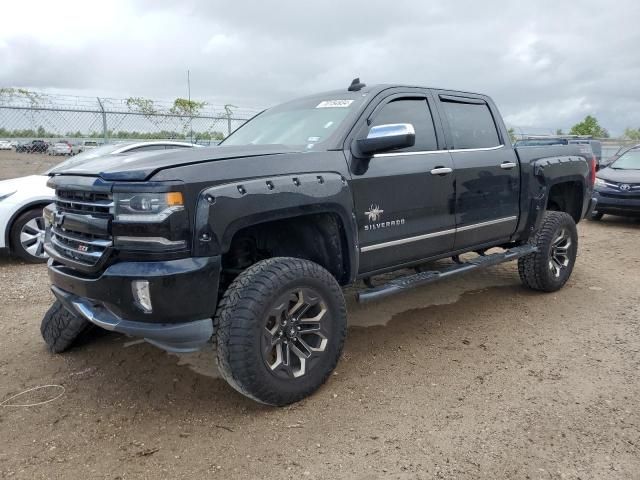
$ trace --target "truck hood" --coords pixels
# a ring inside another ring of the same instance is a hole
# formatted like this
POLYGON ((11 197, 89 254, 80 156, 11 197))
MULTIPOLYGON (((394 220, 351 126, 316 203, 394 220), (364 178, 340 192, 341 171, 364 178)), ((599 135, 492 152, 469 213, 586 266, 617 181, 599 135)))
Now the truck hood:
POLYGON ((605 168, 598 171, 596 176, 600 179, 618 183, 640 183, 640 170, 628 170, 609 168, 605 168))
POLYGON ((300 151, 281 145, 249 145, 245 146, 221 146, 192 149, 176 149, 165 151, 157 151, 143 152, 124 155, 105 155, 65 169, 52 171, 52 175, 98 176, 107 181, 142 181, 148 179, 160 170, 184 165, 237 158, 285 154, 300 151))

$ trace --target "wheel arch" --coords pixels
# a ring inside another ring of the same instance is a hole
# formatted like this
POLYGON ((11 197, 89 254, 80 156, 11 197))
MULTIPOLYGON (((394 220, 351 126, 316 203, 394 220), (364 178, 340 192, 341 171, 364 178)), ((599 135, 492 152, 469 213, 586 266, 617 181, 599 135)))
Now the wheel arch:
POLYGON ((343 285, 351 282, 356 273, 356 267, 352 262, 357 258, 349 249, 350 242, 343 218, 334 210, 328 209, 311 213, 283 216, 265 221, 252 223, 240 228, 229 229, 229 233, 233 232, 225 243, 222 252, 222 267, 243 268, 262 259, 276 257, 292 257, 310 260, 325 268, 343 285), (240 257, 244 262, 237 262, 240 257))
MULTIPOLYGON (((342 284, 348 283, 354 279, 357 272, 357 231, 353 214, 352 198, 347 182, 339 173, 321 173, 290 175, 256 179, 211 187, 201 192, 199 196, 195 224, 194 252, 199 255, 228 255, 234 248, 234 242, 244 234, 257 235, 259 240, 272 241, 274 237, 281 239, 283 245, 274 249, 281 256, 293 256, 296 251, 300 252, 300 242, 314 246, 308 251, 315 250, 313 258, 328 258, 318 252, 323 249, 315 245, 319 237, 326 250, 340 256, 343 263, 341 273, 335 268, 328 268, 342 284), (281 234, 283 229, 299 242, 293 249, 294 241, 281 234), (287 250, 284 246, 292 247, 287 250)), ((334 262, 325 262, 325 268, 334 262)))
POLYGON ((584 194, 585 188, 583 182, 574 179, 572 180, 567 179, 562 181, 557 182, 551 185, 548 192, 546 210, 553 211, 559 211, 567 213, 572 216, 577 225, 582 218, 584 200, 584 194))

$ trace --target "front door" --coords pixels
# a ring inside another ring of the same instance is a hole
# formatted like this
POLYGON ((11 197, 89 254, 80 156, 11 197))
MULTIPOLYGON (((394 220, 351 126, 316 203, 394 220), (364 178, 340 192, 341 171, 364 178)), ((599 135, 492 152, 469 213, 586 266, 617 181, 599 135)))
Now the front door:
POLYGON ((371 127, 386 124, 408 123, 414 126, 416 137, 415 145, 405 149, 378 154, 366 160, 352 159, 352 188, 356 210, 360 247, 360 273, 370 272, 436 255, 452 250, 455 234, 454 195, 454 176, 451 156, 443 147, 436 133, 436 125, 442 137, 441 127, 434 122, 432 114, 433 106, 427 94, 421 95, 402 95, 396 94, 381 101, 360 128, 359 136, 365 136, 371 127))

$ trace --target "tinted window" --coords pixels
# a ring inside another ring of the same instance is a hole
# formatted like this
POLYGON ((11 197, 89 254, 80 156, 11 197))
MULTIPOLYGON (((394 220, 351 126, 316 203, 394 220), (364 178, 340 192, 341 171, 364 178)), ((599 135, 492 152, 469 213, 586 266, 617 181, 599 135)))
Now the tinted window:
POLYGON ((498 134, 491 112, 486 104, 471 104, 443 101, 442 104, 447 118, 453 139, 453 148, 458 149, 483 148, 494 147, 500 145, 498 134))
POLYGON ((415 146, 397 151, 428 151, 437 150, 437 144, 435 131, 433 122, 429 108, 426 99, 399 99, 386 104, 376 115, 371 126, 400 123, 409 123, 414 126, 416 137, 415 146))

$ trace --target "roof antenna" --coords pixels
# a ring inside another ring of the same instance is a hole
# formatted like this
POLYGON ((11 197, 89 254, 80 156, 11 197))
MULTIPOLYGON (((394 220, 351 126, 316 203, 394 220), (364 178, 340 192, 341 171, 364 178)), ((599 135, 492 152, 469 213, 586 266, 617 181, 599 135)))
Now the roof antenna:
POLYGON ((351 84, 348 89, 348 91, 358 91, 362 89, 367 84, 361 83, 359 78, 355 78, 351 83, 351 84))

